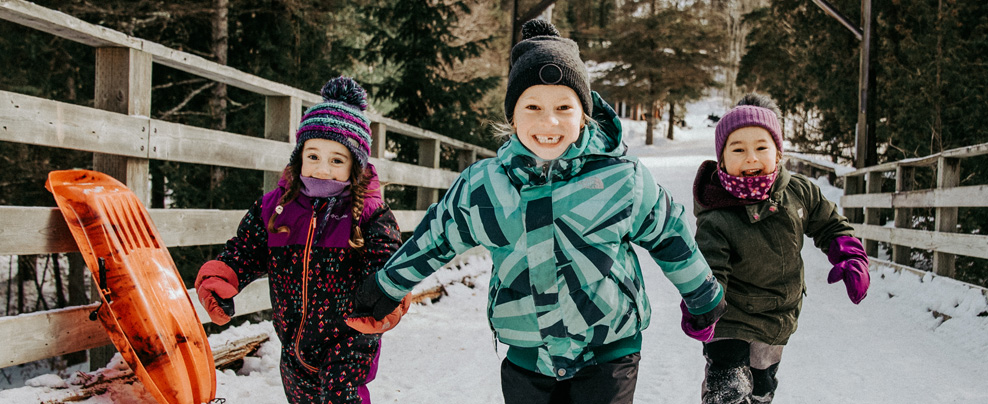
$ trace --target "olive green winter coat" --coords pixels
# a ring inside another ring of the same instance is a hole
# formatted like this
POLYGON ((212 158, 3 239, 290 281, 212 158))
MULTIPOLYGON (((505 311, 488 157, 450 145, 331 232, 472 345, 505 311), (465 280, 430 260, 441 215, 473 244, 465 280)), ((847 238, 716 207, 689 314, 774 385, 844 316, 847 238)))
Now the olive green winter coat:
POLYGON ((728 193, 721 185, 716 174, 717 162, 707 161, 700 166, 694 186, 694 212, 697 217, 696 243, 724 289, 728 310, 717 324, 714 337, 758 341, 773 345, 784 345, 795 331, 805 289, 804 268, 801 253, 805 234, 812 238, 816 246, 825 252, 833 239, 842 235, 853 235, 853 230, 847 220, 837 212, 836 205, 823 196, 819 187, 801 175, 792 175, 781 165, 769 199, 762 201, 741 200, 728 193))

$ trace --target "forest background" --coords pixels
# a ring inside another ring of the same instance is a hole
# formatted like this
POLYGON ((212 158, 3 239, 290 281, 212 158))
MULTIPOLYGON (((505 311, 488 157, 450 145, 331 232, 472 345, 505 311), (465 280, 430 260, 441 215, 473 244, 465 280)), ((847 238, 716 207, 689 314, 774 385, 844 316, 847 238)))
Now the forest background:
MULTIPOLYGON (((577 41, 595 76, 593 87, 611 102, 645 106, 650 132, 660 119, 668 121, 664 135, 671 138, 686 105, 716 90, 733 100, 749 90, 767 94, 780 104, 792 152, 824 156, 835 163, 852 164, 858 103, 858 39, 811 0, 352 0, 209 0, 169 1, 145 0, 39 0, 35 3, 131 35, 201 56, 251 74, 313 92, 335 75, 353 76, 368 89, 372 106, 380 114, 451 137, 495 149, 500 142, 492 137, 490 123, 502 121, 509 49, 518 38, 513 19, 550 18, 564 35, 577 41)), ((894 0, 873 2, 874 128, 879 163, 930 155, 944 150, 988 142, 988 2, 956 0, 894 0)), ((95 57, 92 48, 0 20, 0 89, 93 107, 95 57)), ((264 97, 156 64, 153 71, 152 118, 263 137, 264 97)), ((152 208, 247 209, 262 193, 262 172, 151 160, 152 208)), ((66 256, 20 256, 9 261, 5 315, 87 303, 86 274, 77 253, 66 256), (57 285, 54 298, 25 299, 26 291, 50 265, 57 285), (74 270, 58 267, 64 258, 74 270)), ((92 167, 92 153, 0 142, 0 205, 55 206, 43 185, 49 170, 92 167)), ((170 249, 187 281, 194 278, 198 265, 216 255, 218 245, 170 249)), ((958 256, 957 279, 988 287, 988 261, 958 256)), ((963 160, 961 186, 986 184, 988 159, 981 157, 963 160)), ((960 209, 960 232, 984 234, 988 227, 986 209, 960 209)), ((414 208, 414 192, 390 185, 385 195, 394 210, 414 208)), ((416 144, 394 137, 387 140, 398 161, 414 163, 416 144)), ((860 0, 829 1, 851 21, 860 21, 860 0)), ((914 268, 929 269, 929 252, 914 251, 914 268)), ((933 229, 932 210, 927 221, 915 222, 915 228, 933 229)), ((936 179, 918 172, 919 186, 932 184, 936 179)))

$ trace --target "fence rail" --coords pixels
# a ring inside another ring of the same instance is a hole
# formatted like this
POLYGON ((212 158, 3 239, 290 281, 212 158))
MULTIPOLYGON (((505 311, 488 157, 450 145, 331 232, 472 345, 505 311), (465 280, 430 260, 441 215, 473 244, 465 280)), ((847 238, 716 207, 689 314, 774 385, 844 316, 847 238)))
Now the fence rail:
POLYGON ((959 186, 961 176, 960 163, 964 159, 988 154, 988 143, 942 151, 933 155, 887 163, 855 170, 836 167, 805 156, 787 154, 789 168, 817 178, 823 172, 831 178, 842 178, 845 191, 840 202, 858 237, 862 238, 869 256, 878 257, 878 242, 891 245, 891 263, 908 266, 912 264, 911 248, 933 251, 933 273, 942 276, 955 278, 955 256, 960 255, 988 260, 988 235, 957 233, 958 208, 988 208, 988 185, 959 186), (912 209, 934 209, 934 231, 914 229, 914 223, 921 218, 912 209), (916 169, 933 169, 936 180, 935 188, 918 190, 915 177, 916 169), (886 224, 881 222, 880 209, 893 209, 894 222, 886 224), (895 181, 894 192, 882 192, 884 181, 895 181))
MULTIPOLYGON (((150 159, 265 171, 265 189, 272 188, 285 164, 303 109, 322 101, 319 95, 254 76, 185 52, 178 51, 21 0, 0 0, 0 18, 96 48, 95 108, 86 107, 0 90, 0 141, 93 152, 93 168, 119 178, 147 204, 150 159), (156 63, 265 96, 265 138, 257 138, 150 118, 151 86, 151 66, 156 63)), ((394 211, 400 227, 409 232, 424 216, 424 211, 455 179, 458 173, 440 169, 441 147, 454 149, 461 170, 479 158, 495 156, 495 152, 369 112, 374 146, 370 157, 383 183, 418 188, 417 210, 394 211), (388 133, 414 138, 419 142, 418 166, 383 159, 388 133)), ((74 307, 0 318, 0 339, 7 344, 0 356, 0 368, 105 345, 110 342, 100 324, 87 320, 93 305, 74 307)), ((73 252, 78 250, 59 211, 49 207, 27 206, 0 206, 0 255, 26 255, 73 252)), ((234 234, 244 211, 195 209, 149 209, 151 215, 167 247, 221 244, 234 234)), ((238 316, 271 308, 265 280, 250 284, 236 297, 238 316)), ((208 320, 191 291, 201 318, 208 320)))
POLYGON ((877 255, 879 241, 891 244, 893 262, 909 266, 911 259, 910 247, 933 251, 933 272, 942 276, 955 277, 955 256, 960 255, 984 259, 988 258, 988 234, 957 234, 959 208, 988 208, 988 185, 961 186, 961 160, 988 154, 988 143, 948 150, 933 155, 883 164, 864 168, 845 174, 845 195, 841 201, 847 215, 852 221, 859 236, 865 240, 866 251, 872 256, 877 255), (919 208, 934 208, 934 231, 912 229, 916 218, 912 210, 919 208), (916 169, 934 169, 935 189, 916 189, 916 169), (894 209, 894 227, 889 227, 881 222, 880 209, 894 209), (895 182, 894 192, 882 192, 882 183, 890 179, 895 182))

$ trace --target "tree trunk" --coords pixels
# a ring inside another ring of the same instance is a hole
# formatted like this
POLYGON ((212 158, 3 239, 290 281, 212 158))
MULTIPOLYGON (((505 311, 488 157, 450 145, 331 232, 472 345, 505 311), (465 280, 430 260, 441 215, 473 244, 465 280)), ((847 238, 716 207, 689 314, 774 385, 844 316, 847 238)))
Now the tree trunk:
POLYGON ((68 286, 68 301, 70 306, 84 305, 90 302, 87 291, 88 289, 86 282, 88 273, 88 269, 80 252, 67 253, 69 265, 68 286))
MULTIPOLYGON (((214 11, 212 19, 212 52, 215 62, 225 66, 228 61, 228 22, 229 0, 213 0, 213 7, 214 11)), ((212 96, 209 103, 210 107, 210 113, 213 120, 213 129, 222 130, 226 130, 227 85, 222 83, 216 83, 212 88, 212 96)))
MULTIPOLYGON (((212 35, 212 52, 216 63, 226 66, 228 59, 228 22, 229 0, 213 0, 212 35)), ((227 90, 226 84, 216 82, 212 88, 212 94, 209 103, 211 116, 213 120, 213 129, 220 130, 226 130, 227 90)), ((226 172, 225 167, 213 166, 211 172, 210 191, 214 191, 224 180, 226 172)))
MULTIPOLYGON (((88 304, 90 300, 87 294, 88 287, 86 281, 89 271, 80 252, 72 252, 67 254, 69 268, 68 277, 68 306, 76 306, 88 304)), ((88 352, 84 350, 64 355, 63 358, 69 366, 86 362, 88 356, 88 352)))
POLYGON ((59 260, 59 254, 51 254, 51 258, 53 263, 53 272, 56 288, 56 307, 63 308, 67 306, 67 301, 64 292, 64 288, 61 271, 59 260))
POLYGON ((150 208, 156 208, 160 209, 165 207, 166 194, 165 179, 161 169, 162 162, 155 161, 151 161, 149 165, 149 173, 151 183, 150 208))
POLYGON ((944 151, 943 136, 942 113, 943 99, 942 74, 943 70, 942 65, 944 59, 943 52, 944 29, 943 26, 943 1, 938 1, 936 25, 936 56, 934 60, 935 66, 934 88, 932 92, 932 99, 930 100, 933 108, 933 120, 931 130, 932 133, 930 151, 932 153, 938 153, 944 151))
POLYGON ((770 6, 770 2, 766 0, 731 0, 722 2, 723 11, 728 29, 729 43, 726 56, 725 83, 727 87, 727 102, 732 103, 741 97, 741 93, 738 88, 736 82, 739 71, 741 58, 745 52, 747 35, 750 33, 752 26, 743 23, 743 16, 757 8, 770 6))
POLYGON ((18 264, 18 276, 17 274, 18 290, 17 314, 21 314, 25 312, 25 293, 24 284, 26 281, 35 282, 36 274, 37 255, 20 255, 17 260, 18 264))
POLYGON ((675 102, 670 102, 670 109, 668 122, 667 137, 670 140, 674 140, 675 112, 675 102))
POLYGON ((646 121, 646 135, 645 144, 649 145, 653 144, 654 128, 655 121, 656 121, 651 112, 645 113, 646 121))

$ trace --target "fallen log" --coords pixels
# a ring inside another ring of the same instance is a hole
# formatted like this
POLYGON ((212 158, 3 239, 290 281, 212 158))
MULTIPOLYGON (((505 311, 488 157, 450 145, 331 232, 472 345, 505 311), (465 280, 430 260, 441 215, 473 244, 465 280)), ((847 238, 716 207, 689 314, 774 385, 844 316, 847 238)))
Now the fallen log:
MULTIPOLYGON (((132 371, 123 364, 124 369, 119 369, 115 371, 108 371, 104 369, 92 373, 77 372, 76 382, 65 386, 64 397, 44 401, 42 404, 52 404, 78 402, 107 393, 111 385, 122 384, 141 384, 132 371)), ((231 341, 213 349, 213 355, 216 368, 220 370, 237 368, 243 362, 244 358, 256 352, 260 345, 269 340, 269 334, 262 334, 231 341)))
POLYGON ((263 334, 232 341, 213 349, 213 354, 215 367, 220 370, 236 368, 242 363, 245 357, 254 353, 265 342, 269 339, 269 334, 263 334))

